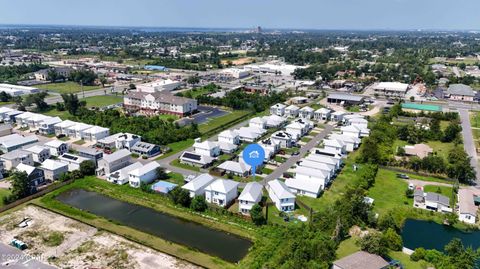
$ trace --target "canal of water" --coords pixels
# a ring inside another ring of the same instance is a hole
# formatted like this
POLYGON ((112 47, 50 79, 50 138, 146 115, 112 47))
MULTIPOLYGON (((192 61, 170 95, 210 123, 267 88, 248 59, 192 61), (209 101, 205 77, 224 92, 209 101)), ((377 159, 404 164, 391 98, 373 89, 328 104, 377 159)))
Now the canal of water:
POLYGON ((154 235, 166 240, 199 250, 210 255, 219 257, 224 260, 234 263, 242 259, 247 253, 253 242, 241 237, 221 231, 210 228, 200 224, 179 218, 145 207, 117 200, 95 192, 86 191, 81 189, 74 189, 62 193, 56 198, 60 201, 74 207, 117 222, 123 225, 131 227, 140 231, 154 235))

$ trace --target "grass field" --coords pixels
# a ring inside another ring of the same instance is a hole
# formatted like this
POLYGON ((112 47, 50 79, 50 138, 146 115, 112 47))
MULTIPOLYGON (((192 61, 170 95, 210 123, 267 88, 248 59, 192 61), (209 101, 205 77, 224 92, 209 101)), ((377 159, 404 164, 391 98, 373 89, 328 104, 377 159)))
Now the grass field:
MULTIPOLYGON (((50 83, 36 86, 37 88, 55 92, 62 94, 63 93, 75 93, 80 92, 82 91, 81 87, 78 83, 67 81, 69 82, 55 83, 50 83)), ((102 87, 100 86, 83 86, 83 91, 88 91, 92 90, 99 89, 102 87)))
MULTIPOLYGON (((97 96, 87 97, 80 100, 82 100, 86 101, 86 106, 90 108, 95 107, 103 107, 114 104, 120 103, 123 101, 123 97, 119 96, 116 96, 105 95, 101 96, 97 96)), ((59 111, 54 108, 51 109, 45 112, 42 113, 49 116, 57 116, 63 119, 63 120, 67 119, 72 118, 68 111, 59 111)))
POLYGON ((169 179, 166 180, 168 181, 179 185, 183 185, 184 183, 184 177, 183 175, 178 173, 170 172, 169 174, 168 172, 169 179))
POLYGON ((82 100, 86 101, 87 107, 103 107, 108 106, 114 104, 121 103, 123 102, 123 98, 122 96, 104 95, 100 95, 102 96, 97 96, 87 97, 80 100, 82 100))
MULTIPOLYGON (((454 149, 455 145, 452 143, 445 143, 438 141, 428 141, 422 143, 426 144, 432 148, 435 154, 442 157, 446 160, 450 151, 454 149)), ((403 141, 398 139, 393 143, 392 148, 394 154, 396 153, 399 147, 402 147, 409 144, 405 141, 403 141)))
POLYGON ((397 207, 405 206, 412 207, 413 203, 412 198, 406 198, 405 192, 408 188, 408 183, 404 180, 397 178, 395 172, 390 171, 382 169, 379 169, 376 179, 375 184, 368 192, 368 196, 375 199, 374 204, 374 211, 381 215, 385 213, 391 209, 397 207))
POLYGON ((194 140, 193 139, 189 139, 187 140, 181 141, 173 143, 167 145, 171 150, 171 151, 162 155, 158 158, 156 159, 162 159, 177 153, 188 148, 194 144, 194 140))
POLYGON ((0 207, 4 206, 3 199, 5 197, 9 196, 11 194, 10 190, 0 188, 0 207))
POLYGON ((203 134, 204 134, 217 128, 223 125, 225 125, 238 119, 247 115, 252 112, 245 110, 237 110, 230 112, 231 113, 216 118, 210 119, 206 122, 199 125, 199 131, 203 134))
POLYGON ((55 197, 59 194, 70 189, 83 189, 98 192, 113 198, 124 201, 141 205, 185 219, 200 223, 213 228, 253 239, 256 234, 246 228, 252 225, 240 218, 236 219, 238 225, 233 226, 229 224, 232 220, 232 217, 211 213, 214 219, 206 218, 198 214, 194 214, 188 209, 175 206, 167 197, 153 193, 147 193, 135 188, 132 188, 126 185, 118 185, 112 184, 94 177, 88 177, 74 182, 50 193, 41 198, 33 200, 33 203, 96 227, 122 236, 165 253, 190 261, 208 268, 229 268, 233 265, 222 260, 194 250, 187 247, 172 243, 125 226, 116 224, 106 219, 78 209, 71 207, 56 200, 55 197))
POLYGON ((162 114, 158 116, 160 119, 165 120, 167 121, 171 119, 171 120, 175 120, 174 121, 178 119, 179 117, 175 115, 166 114, 162 114))
POLYGON ((200 172, 200 168, 198 167, 193 166, 181 163, 180 163, 179 159, 174 159, 170 164, 176 167, 197 172, 200 172))

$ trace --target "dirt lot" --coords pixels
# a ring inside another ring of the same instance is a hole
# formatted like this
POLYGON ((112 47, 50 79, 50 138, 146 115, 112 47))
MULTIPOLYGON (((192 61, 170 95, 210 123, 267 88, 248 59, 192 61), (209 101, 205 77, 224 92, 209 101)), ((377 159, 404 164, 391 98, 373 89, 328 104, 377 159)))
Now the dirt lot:
POLYGON ((158 252, 104 231, 99 231, 95 228, 46 210, 33 206, 28 206, 0 218, 0 242, 7 244, 15 237, 27 243, 28 247, 25 253, 31 255, 41 255, 48 258, 48 262, 54 266, 64 268, 188 268, 197 268, 192 265, 165 254, 158 252), (23 228, 17 227, 26 217, 32 220, 28 227, 23 228))

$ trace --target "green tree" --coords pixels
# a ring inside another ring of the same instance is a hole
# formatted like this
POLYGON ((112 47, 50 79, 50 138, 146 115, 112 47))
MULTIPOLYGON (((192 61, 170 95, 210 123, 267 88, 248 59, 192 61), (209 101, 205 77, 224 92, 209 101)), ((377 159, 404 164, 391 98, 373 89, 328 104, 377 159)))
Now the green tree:
POLYGON ((85 176, 95 175, 95 164, 94 162, 90 160, 83 161, 80 165, 79 169, 81 173, 85 176))
POLYGON ((384 233, 384 239, 386 244, 389 249, 396 251, 401 251, 403 246, 403 242, 401 236, 397 234, 397 233, 394 229, 390 228, 384 233))
POLYGON ((195 196, 192 200, 190 206, 191 209, 198 212, 204 212, 208 207, 204 197, 200 196, 195 196))
POLYGON ((258 226, 266 224, 266 220, 264 216, 262 208, 259 204, 254 204, 256 205, 253 205, 250 211, 250 216, 252 220, 253 223, 258 226))
POLYGON ((414 261, 418 261, 424 258, 426 254, 426 250, 423 248, 416 248, 414 252, 411 254, 410 259, 410 260, 414 261))
POLYGON ((30 195, 34 192, 34 189, 29 179, 28 180, 28 175, 24 172, 16 171, 15 170, 11 176, 11 189, 13 200, 17 200, 26 197, 30 195))
POLYGON ((386 243, 381 233, 377 232, 369 232, 368 234, 361 238, 358 242, 359 245, 362 250, 367 252, 381 256, 386 256, 388 252, 387 244, 386 243))
POLYGON ((169 177, 165 170, 166 169, 162 167, 158 167, 156 171, 157 179, 162 180, 168 179, 169 177))
POLYGON ((172 201, 176 204, 177 204, 181 205, 185 207, 189 207, 191 202, 191 198, 188 191, 178 186, 177 186, 168 193, 169 196, 172 201))

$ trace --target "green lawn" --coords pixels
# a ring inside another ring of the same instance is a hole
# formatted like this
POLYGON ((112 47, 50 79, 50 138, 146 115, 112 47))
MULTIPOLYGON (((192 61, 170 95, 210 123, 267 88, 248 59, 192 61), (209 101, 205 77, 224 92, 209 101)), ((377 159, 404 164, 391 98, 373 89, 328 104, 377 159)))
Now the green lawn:
POLYGON ((171 151, 162 155, 158 158, 156 159, 162 159, 177 153, 188 148, 194 144, 194 140, 192 139, 189 139, 181 141, 172 143, 167 145, 171 150, 171 151))
POLYGON ((178 173, 170 172, 169 174, 168 172, 169 179, 166 180, 168 181, 179 185, 183 185, 184 183, 184 177, 183 175, 178 173))
POLYGON ((470 115, 470 122, 472 127, 476 128, 480 128, 480 112, 472 112, 470 115))
POLYGON ((200 172, 200 168, 195 166, 188 165, 186 164, 180 163, 179 159, 174 159, 170 164, 177 167, 193 171, 198 172, 200 172))
POLYGON ((0 207, 4 206, 3 199, 5 197, 9 196, 11 194, 10 190, 0 188, 0 207))
POLYGON ((41 113, 44 114, 48 116, 59 117, 63 120, 64 120, 74 117, 67 111, 58 111, 57 109, 53 108, 51 109, 50 109, 47 111, 41 113))
POLYGON ((337 259, 340 259, 347 256, 352 254, 360 250, 359 246, 356 245, 356 241, 357 239, 353 237, 350 237, 350 238, 343 240, 339 245, 336 252, 337 256, 337 259))
POLYGON ((87 107, 103 107, 108 106, 114 104, 121 103, 123 102, 123 98, 122 96, 104 95, 100 95, 102 96, 97 96, 87 97, 80 100, 82 100, 86 101, 87 105, 87 107))
POLYGON ((162 114, 158 116, 160 119, 168 121, 170 119, 174 120, 174 121, 178 119, 179 119, 179 117, 175 115, 167 114, 162 114))
MULTIPOLYGON (((51 83, 40 85, 35 86, 40 89, 43 89, 59 93, 75 93, 80 92, 82 91, 81 87, 78 83, 67 81, 69 82, 55 83, 51 83)), ((88 91, 98 89, 102 87, 100 86, 83 86, 83 91, 88 91)))
MULTIPOLYGON (((456 146, 452 143, 445 143, 438 141, 428 141, 422 143, 426 144, 432 148, 435 154, 442 157, 446 160, 447 156, 448 158, 448 153, 456 146)), ((403 141, 398 139, 393 143, 392 147, 393 153, 396 154, 398 148, 409 144, 405 141, 403 141)))
POLYGON ((376 179, 375 184, 368 192, 368 196, 375 199, 374 204, 374 211, 381 215, 391 209, 396 207, 407 206, 412 207, 413 203, 412 199, 406 197, 405 192, 408 188, 408 184, 405 180, 397 178, 395 172, 390 171, 382 169, 379 169, 376 179))
POLYGON ((227 124, 247 115, 252 112, 245 110, 235 110, 226 115, 221 116, 216 118, 210 119, 206 122, 199 125, 199 131, 203 134, 204 134, 215 129, 227 124))

